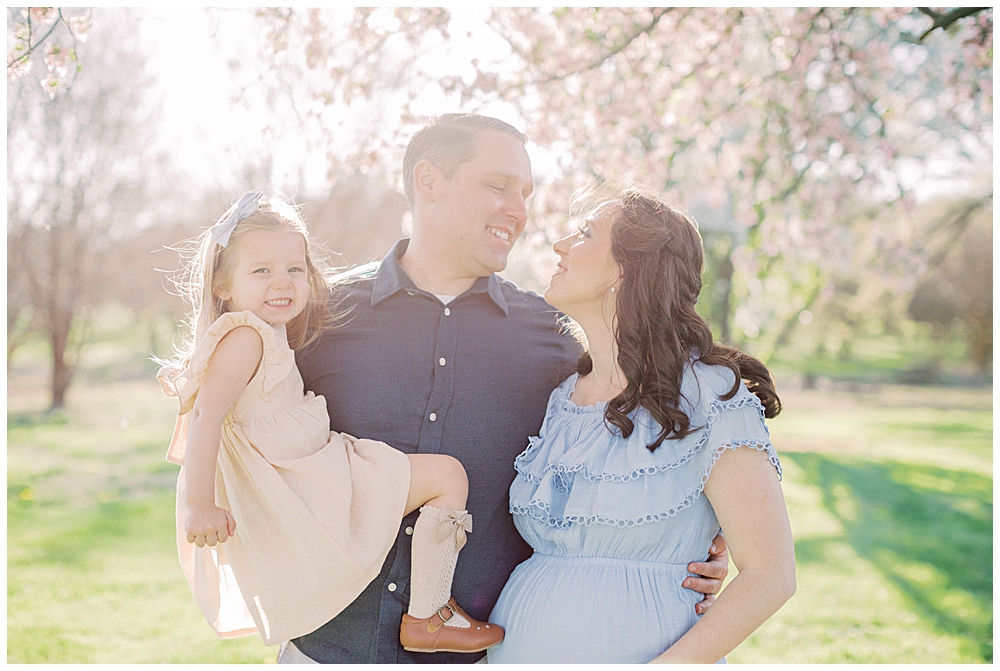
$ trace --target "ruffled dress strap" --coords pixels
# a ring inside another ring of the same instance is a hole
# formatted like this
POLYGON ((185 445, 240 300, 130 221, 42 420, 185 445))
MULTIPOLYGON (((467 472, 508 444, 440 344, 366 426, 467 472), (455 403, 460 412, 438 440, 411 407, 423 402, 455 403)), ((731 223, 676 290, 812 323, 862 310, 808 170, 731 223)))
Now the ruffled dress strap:
POLYGON ((173 436, 167 454, 167 461, 178 464, 183 464, 186 442, 188 417, 195 404, 198 392, 206 376, 209 362, 217 346, 224 336, 237 327, 248 326, 256 330, 262 338, 263 346, 262 360, 248 388, 252 386, 262 393, 266 393, 287 376, 294 365, 294 353, 288 346, 283 325, 276 329, 249 311, 224 313, 213 323, 206 334, 197 345, 186 368, 175 375, 168 369, 161 369, 157 377, 171 387, 181 403, 173 436))
POLYGON ((736 394, 726 402, 719 399, 732 388, 733 376, 728 369, 692 362, 682 382, 682 406, 696 431, 681 439, 665 439, 653 453, 648 448, 661 429, 644 407, 631 414, 636 429, 625 439, 617 429, 611 430, 604 421, 605 402, 592 406, 577 406, 570 398, 578 378, 574 374, 552 393, 539 436, 530 438, 528 448, 514 460, 517 476, 510 490, 510 512, 529 516, 541 524, 566 529, 572 524, 607 524, 619 527, 628 527, 669 518, 691 505, 700 496, 715 463, 726 450, 744 447, 765 451, 780 477, 780 462, 772 446, 759 399, 741 383, 736 394))

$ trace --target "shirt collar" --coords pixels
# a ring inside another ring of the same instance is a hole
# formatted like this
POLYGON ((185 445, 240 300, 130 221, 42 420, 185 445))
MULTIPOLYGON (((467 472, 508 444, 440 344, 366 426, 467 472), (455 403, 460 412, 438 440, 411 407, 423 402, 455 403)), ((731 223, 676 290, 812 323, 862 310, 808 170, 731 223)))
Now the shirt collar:
MULTIPOLYGON (((431 296, 431 294, 418 288, 404 271, 399 262, 409 243, 409 239, 400 239, 380 264, 375 276, 371 302, 373 307, 401 290, 431 296)), ((506 316, 508 312, 508 305, 502 291, 500 278, 494 273, 477 279, 471 288, 458 297, 464 296, 469 294, 486 293, 506 316)))

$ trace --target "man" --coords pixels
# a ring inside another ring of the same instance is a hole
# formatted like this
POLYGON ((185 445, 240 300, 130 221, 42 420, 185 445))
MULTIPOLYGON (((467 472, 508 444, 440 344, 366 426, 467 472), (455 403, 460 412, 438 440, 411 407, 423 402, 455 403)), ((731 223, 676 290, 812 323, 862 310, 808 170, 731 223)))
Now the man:
MULTIPOLYGON (((459 559, 453 586, 454 599, 474 618, 486 621, 512 569, 532 553, 517 532, 508 513, 507 491, 514 476, 513 461, 540 427, 550 392, 574 370, 580 346, 560 329, 559 314, 539 297, 494 275, 505 267, 509 251, 525 227, 533 180, 523 134, 502 121, 484 116, 450 114, 436 118, 412 137, 404 158, 404 183, 413 214, 413 237, 399 242, 373 273, 363 274, 336 291, 337 309, 348 312, 343 325, 326 333, 316 345, 296 355, 306 388, 326 397, 332 426, 352 435, 383 441, 405 452, 448 453, 463 462, 469 477, 468 509, 476 522, 459 559)), ((399 624, 408 602, 410 542, 415 513, 403 520, 395 549, 389 553, 381 573, 352 605, 317 631, 292 641, 281 653, 280 662, 313 661, 324 663, 472 663, 486 654, 410 653, 399 647, 399 624)), ((727 571, 728 557, 722 544, 714 563, 695 565, 706 580, 689 579, 690 585, 705 593, 717 592, 727 571)))

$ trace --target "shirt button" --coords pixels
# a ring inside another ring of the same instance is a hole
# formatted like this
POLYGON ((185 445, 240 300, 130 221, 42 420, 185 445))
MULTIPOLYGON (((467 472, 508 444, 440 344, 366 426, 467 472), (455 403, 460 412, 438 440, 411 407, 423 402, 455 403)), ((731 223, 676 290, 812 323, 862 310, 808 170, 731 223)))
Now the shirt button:
POLYGON ((439 359, 439 363, 441 366, 445 366, 446 364, 446 359, 442 357, 442 358, 439 359))
POLYGON ((429 420, 432 422, 436 421, 437 417, 436 413, 431 412, 429 416, 429 420))
POLYGON ((390 583, 387 587, 388 591, 393 592, 395 592, 397 587, 395 583, 390 583))
POLYGON ((408 535, 412 535, 413 533, 413 527, 411 526, 409 526, 405 528, 405 534, 408 535))
POLYGON ((450 316, 451 313, 449 308, 447 306, 444 311, 445 316, 450 316))

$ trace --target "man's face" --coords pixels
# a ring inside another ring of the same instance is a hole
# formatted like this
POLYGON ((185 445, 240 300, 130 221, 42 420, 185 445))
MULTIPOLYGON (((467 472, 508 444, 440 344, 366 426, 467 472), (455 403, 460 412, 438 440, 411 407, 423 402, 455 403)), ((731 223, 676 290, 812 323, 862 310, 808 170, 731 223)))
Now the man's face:
POLYGON ((453 266, 455 272, 464 276, 481 277, 504 269, 512 246, 523 231, 527 220, 526 200, 533 190, 533 180, 529 158, 521 142, 515 138, 498 131, 483 131, 478 134, 476 150, 471 160, 458 166, 449 180, 442 177, 435 182, 432 215, 423 232, 434 237, 433 244, 446 253, 446 263, 453 266))

